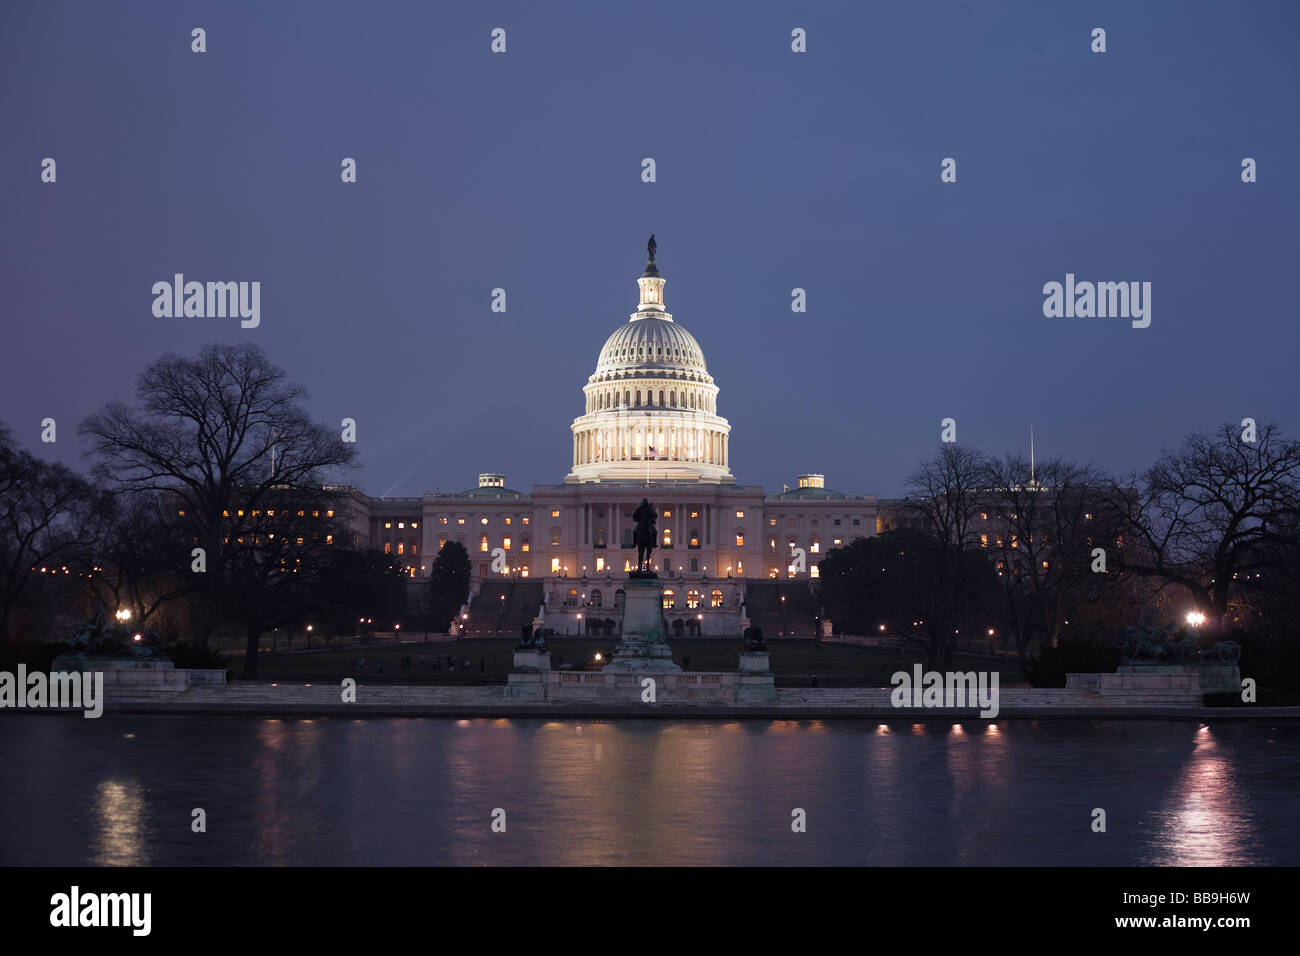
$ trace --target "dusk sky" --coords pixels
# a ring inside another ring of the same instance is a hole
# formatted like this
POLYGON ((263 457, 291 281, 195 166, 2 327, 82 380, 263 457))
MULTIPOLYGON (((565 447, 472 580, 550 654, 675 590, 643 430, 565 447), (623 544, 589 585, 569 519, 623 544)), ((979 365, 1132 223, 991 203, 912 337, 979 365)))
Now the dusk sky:
POLYGON ((801 471, 822 472, 837 491, 901 496, 906 476, 938 445, 940 419, 956 418, 959 441, 995 453, 1026 450, 1032 422, 1040 457, 1063 456, 1120 471, 1144 467, 1185 434, 1249 416, 1300 438, 1297 373, 1300 192, 1300 6, 1295 3, 839 3, 62 3, 0 3, 0 280, 5 316, 0 348, 0 417, 30 451, 86 470, 76 425, 108 400, 133 400, 136 373, 167 351, 193 356, 204 342, 254 342, 308 390, 317 420, 357 419, 359 467, 344 478, 374 496, 468 489, 479 471, 502 471, 513 489, 561 481, 571 463, 570 431, 602 343, 635 310, 648 235, 656 233, 668 312, 698 339, 719 389, 737 481, 778 491, 801 471), (261 281, 261 326, 245 330, 237 318, 155 318, 151 286, 179 272, 192 281, 261 281), (1152 283, 1150 328, 1119 318, 1045 318, 1042 287, 1065 278, 1152 283), (57 419, 58 444, 40 443, 44 417, 57 419), (191 28, 207 29, 207 53, 191 53, 191 28), (342 158, 357 159, 358 182, 340 182, 342 158), (957 159, 957 182, 939 182, 944 157, 957 159), (1090 52, 1092 28, 1106 29, 1107 53, 1090 52), (1242 158, 1258 162, 1258 183, 1241 182, 1242 158), (807 290, 807 313, 791 313, 793 288, 807 290), (808 53, 791 52, 793 28, 806 29, 808 53), (657 183, 641 182, 642 158, 656 159, 657 183), (490 52, 494 27, 506 29, 507 53, 490 52), (41 182, 43 158, 57 160, 57 183, 41 182), (495 287, 508 294, 505 314, 489 309, 495 287))

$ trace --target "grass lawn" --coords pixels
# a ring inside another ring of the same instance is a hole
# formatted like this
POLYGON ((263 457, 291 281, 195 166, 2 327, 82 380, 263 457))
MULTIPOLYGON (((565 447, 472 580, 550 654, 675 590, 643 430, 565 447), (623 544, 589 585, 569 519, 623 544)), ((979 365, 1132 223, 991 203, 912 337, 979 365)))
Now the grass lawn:
MULTIPOLYGON (((318 680, 365 676, 370 682, 417 683, 503 683, 511 668, 516 639, 474 638, 455 641, 360 646, 324 651, 258 654, 259 678, 267 680, 318 680), (412 658, 411 670, 400 669, 401 657, 412 658), (446 656, 456 657, 456 670, 448 671, 446 656), (364 657, 364 671, 353 663, 364 657), (440 661, 440 669, 434 670, 434 659, 440 661)), ((809 686, 815 674, 820 686, 888 686, 890 675, 925 660, 919 653, 799 640, 768 640, 771 665, 779 686, 809 686)), ((736 671, 740 640, 678 638, 670 642, 675 662, 692 671, 736 671)), ((552 666, 558 668, 566 662, 581 670, 598 652, 607 660, 617 642, 615 638, 569 637, 550 640, 552 666)), ((956 670, 999 670, 1003 685, 1025 681, 1016 659, 958 653, 953 665, 956 670)), ((237 679, 243 655, 233 655, 230 664, 237 679)))

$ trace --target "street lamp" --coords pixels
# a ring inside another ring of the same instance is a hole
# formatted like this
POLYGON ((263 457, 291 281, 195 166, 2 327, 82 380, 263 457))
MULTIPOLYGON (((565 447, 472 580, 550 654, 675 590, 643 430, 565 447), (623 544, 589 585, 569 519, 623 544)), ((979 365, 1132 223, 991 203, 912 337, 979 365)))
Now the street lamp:
POLYGON ((1198 611, 1191 611, 1186 616, 1187 623, 1193 627, 1198 627, 1204 623, 1206 619, 1206 615, 1198 611))

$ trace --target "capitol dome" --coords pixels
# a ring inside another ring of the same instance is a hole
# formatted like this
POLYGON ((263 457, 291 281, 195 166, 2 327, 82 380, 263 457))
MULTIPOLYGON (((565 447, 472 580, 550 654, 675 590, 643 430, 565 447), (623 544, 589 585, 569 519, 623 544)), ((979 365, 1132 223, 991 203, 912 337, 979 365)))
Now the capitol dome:
POLYGON ((641 295, 637 311, 607 339, 599 354, 596 368, 585 387, 586 414, 573 421, 574 463, 566 482, 626 480, 665 480, 716 483, 734 483, 729 467, 729 423, 715 414, 718 389, 707 369, 703 351, 696 339, 664 310, 663 288, 666 282, 656 267, 656 246, 652 235, 646 269, 638 281, 641 295))

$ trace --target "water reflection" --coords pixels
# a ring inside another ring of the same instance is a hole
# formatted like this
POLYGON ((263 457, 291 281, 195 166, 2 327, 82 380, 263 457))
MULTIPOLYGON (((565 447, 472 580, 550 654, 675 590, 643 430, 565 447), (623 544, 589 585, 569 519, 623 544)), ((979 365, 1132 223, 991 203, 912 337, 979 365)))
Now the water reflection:
POLYGON ((120 866, 148 866, 150 862, 145 836, 147 811, 144 790, 139 784, 107 780, 99 784, 96 805, 96 834, 92 862, 99 865, 120 866))
POLYGON ((1222 866, 1267 865, 1273 862, 1252 837, 1253 814, 1233 767, 1231 757, 1217 741, 1210 727, 1203 725, 1196 731, 1194 750, 1168 795, 1154 816, 1155 831, 1148 866, 1222 866))
POLYGON ((106 715, 100 722, 18 717, 0 718, 0 818, 25 823, 0 832, 0 865, 496 864, 1079 865, 1300 864, 1300 726, 1170 721, 880 721, 590 720, 286 720, 106 715), (1089 830, 1091 808, 1106 807, 1110 826, 1103 838, 1089 830), (199 839, 190 831, 191 809, 205 807, 210 830, 199 839), (796 807, 807 814, 806 833, 790 827, 796 807), (493 810, 505 812, 506 830, 492 832, 493 810))

